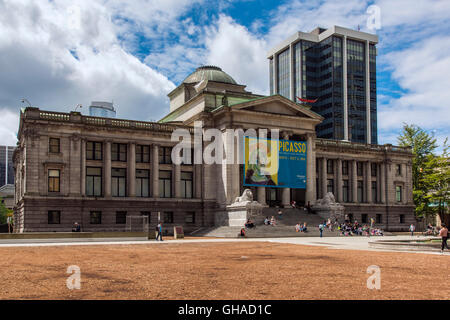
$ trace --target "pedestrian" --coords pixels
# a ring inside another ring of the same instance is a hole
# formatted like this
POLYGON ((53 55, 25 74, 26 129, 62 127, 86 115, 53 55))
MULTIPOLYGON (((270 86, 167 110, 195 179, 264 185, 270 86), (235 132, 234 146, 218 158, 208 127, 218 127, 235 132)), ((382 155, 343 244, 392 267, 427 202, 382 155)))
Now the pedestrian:
POLYGON ((13 220, 11 216, 9 216, 7 217, 8 233, 11 233, 12 230, 11 229, 13 220))
POLYGON ((157 242, 159 237, 160 241, 163 241, 162 236, 162 222, 159 222, 156 228, 157 233, 156 240, 157 242))
POLYGON ((322 238, 323 232, 324 227, 323 224, 319 224, 320 237, 322 238))
POLYGON ((441 227, 439 234, 442 238, 441 251, 442 254, 445 246, 448 249, 446 250, 450 250, 447 243, 448 235, 448 230, 445 224, 443 223, 442 222, 441 227))
POLYGON ((282 217, 282 211, 280 208, 278 211, 278 219, 280 219, 281 221, 282 217))
POLYGON ((411 224, 409 228, 410 232, 411 232, 411 236, 414 236, 415 226, 414 224, 411 224))

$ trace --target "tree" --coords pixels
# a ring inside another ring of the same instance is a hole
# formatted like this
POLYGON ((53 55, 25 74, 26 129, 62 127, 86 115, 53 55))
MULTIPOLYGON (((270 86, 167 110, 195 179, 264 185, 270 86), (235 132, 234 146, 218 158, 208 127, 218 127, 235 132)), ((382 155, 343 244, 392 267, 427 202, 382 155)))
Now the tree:
POLYGON ((412 148, 413 157, 412 164, 413 190, 413 196, 415 207, 416 216, 421 216, 429 214, 429 199, 427 196, 429 192, 429 185, 425 183, 423 179, 424 175, 423 172, 427 170, 426 165, 429 164, 430 157, 434 157, 433 151, 437 148, 436 139, 414 124, 410 125, 405 123, 402 132, 398 138, 398 145, 405 147, 407 146, 412 148))
POLYGON ((0 198, 0 224, 6 224, 7 222, 7 218, 8 216, 12 216, 12 210, 6 208, 4 204, 3 199, 0 198))
POLYGON ((429 190, 425 197, 431 208, 433 208, 439 216, 442 222, 443 222, 448 226, 450 223, 450 214, 448 209, 448 205, 450 198, 450 168, 449 147, 446 139, 443 146, 443 151, 441 155, 437 156, 428 156, 425 165, 425 170, 423 170, 423 182, 427 189, 429 190))

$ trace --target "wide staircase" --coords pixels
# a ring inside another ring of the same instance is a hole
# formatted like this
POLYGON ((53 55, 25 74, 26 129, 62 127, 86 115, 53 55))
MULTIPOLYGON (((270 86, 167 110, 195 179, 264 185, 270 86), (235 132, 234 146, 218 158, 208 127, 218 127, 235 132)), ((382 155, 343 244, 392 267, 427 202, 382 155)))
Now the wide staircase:
MULTIPOLYGON (((248 238, 266 238, 289 237, 297 237, 320 236, 318 225, 323 222, 323 219, 319 216, 315 214, 307 214, 304 210, 291 208, 287 209, 282 209, 282 219, 278 217, 278 208, 264 208, 261 216, 251 218, 257 228, 246 229, 246 234, 248 238), (295 226, 298 223, 303 224, 305 221, 307 224, 308 232, 295 232, 295 226), (276 220, 276 226, 264 225, 264 220, 266 216, 270 219, 273 215, 276 220)), ((231 238, 238 238, 242 227, 235 227, 221 226, 223 227, 218 227, 201 230, 191 235, 196 236, 220 237, 231 238)), ((338 236, 338 232, 334 231, 332 232, 325 228, 323 234, 324 237, 329 236, 338 236)))

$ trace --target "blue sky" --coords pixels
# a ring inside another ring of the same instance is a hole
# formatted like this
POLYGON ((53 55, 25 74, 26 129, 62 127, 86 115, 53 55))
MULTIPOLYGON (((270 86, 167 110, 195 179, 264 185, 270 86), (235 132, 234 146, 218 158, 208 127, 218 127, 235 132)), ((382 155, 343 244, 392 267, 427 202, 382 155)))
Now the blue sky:
POLYGON ((156 120, 168 112, 168 93, 199 65, 208 64, 218 65, 240 83, 246 84, 251 92, 268 94, 268 70, 266 51, 296 31, 309 31, 318 26, 326 28, 335 25, 356 29, 359 25, 362 31, 376 33, 379 37, 377 65, 379 143, 396 143, 396 137, 404 122, 416 124, 435 134, 440 143, 449 135, 450 111, 450 0, 376 0, 316 1, 312 0, 272 1, 251 0, 239 1, 169 0, 162 1, 150 0, 121 1, 117 0, 60 0, 56 1, 0 0, 0 110, 5 117, 0 129, 1 144, 15 144, 21 98, 25 97, 35 106, 49 110, 70 111, 81 102, 85 113, 91 100, 114 101, 120 118, 156 120), (375 4, 380 10, 380 28, 368 30, 368 7, 375 4))

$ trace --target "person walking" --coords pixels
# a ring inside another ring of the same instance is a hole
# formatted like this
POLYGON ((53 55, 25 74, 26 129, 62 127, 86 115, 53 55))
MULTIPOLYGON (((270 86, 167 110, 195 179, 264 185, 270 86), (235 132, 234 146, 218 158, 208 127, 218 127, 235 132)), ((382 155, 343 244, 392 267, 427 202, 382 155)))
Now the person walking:
POLYGON ((442 237, 441 252, 443 255, 444 247, 446 247, 448 251, 449 250, 450 250, 447 243, 448 235, 448 230, 445 224, 443 223, 442 222, 440 231, 438 235, 442 237))
POLYGON ((156 242, 157 240, 158 242, 158 238, 161 240, 159 241, 163 241, 162 236, 162 222, 159 222, 156 228, 157 230, 156 242))
POLYGON ((411 232, 411 236, 414 236, 415 226, 414 224, 411 224, 409 228, 410 232, 411 232))
POLYGON ((322 239, 323 234, 323 230, 324 228, 323 224, 319 224, 320 239, 321 237, 322 239))

